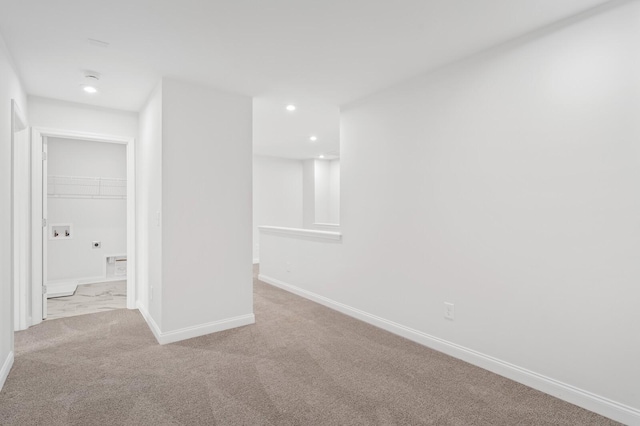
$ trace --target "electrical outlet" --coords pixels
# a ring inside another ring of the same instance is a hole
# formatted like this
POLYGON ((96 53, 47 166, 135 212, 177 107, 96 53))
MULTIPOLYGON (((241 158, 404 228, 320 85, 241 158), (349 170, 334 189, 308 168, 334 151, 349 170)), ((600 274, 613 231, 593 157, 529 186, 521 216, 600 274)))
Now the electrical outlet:
POLYGON ((92 243, 92 247, 93 249, 97 249, 101 248, 101 241, 93 241, 92 243))
POLYGON ((450 320, 454 320, 454 304, 452 303, 445 302, 444 305, 445 310, 444 312, 444 316, 445 318, 450 320))

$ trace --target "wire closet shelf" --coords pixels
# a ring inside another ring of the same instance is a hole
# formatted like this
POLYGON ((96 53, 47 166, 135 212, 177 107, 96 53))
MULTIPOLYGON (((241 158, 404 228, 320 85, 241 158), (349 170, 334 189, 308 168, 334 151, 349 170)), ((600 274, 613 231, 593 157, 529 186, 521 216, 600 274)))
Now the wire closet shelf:
POLYGON ((83 198, 106 199, 126 199, 126 195, 127 179, 96 177, 60 176, 48 176, 47 192, 49 197, 66 198, 83 198))

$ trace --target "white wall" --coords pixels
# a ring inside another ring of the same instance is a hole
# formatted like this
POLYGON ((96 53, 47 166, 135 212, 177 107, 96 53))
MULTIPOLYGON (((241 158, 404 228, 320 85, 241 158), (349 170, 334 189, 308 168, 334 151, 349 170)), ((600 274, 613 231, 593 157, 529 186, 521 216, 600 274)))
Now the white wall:
POLYGON ((336 224, 340 224, 340 160, 331 160, 329 167, 329 223, 336 224))
POLYGON ((257 227, 264 225, 298 228, 303 227, 303 161, 297 160, 253 155, 253 258, 255 263, 259 258, 259 233, 257 227))
POLYGON ((640 319, 640 242, 640 144, 640 25, 640 3, 626 2, 615 9, 526 38, 342 108, 341 156, 343 245, 324 245, 324 255, 316 243, 298 239, 271 237, 262 241, 261 273, 358 310, 351 313, 457 355, 625 422, 640 424, 640 341, 638 334, 640 319), (455 303, 455 321, 445 320, 443 302, 455 303), (291 273, 284 269, 285 262, 292 262, 291 273))
MULTIPOLYGON (((339 224, 340 218, 340 160, 318 160, 312 159, 303 161, 303 228, 310 229, 324 229, 326 224, 339 224)), ((336 228, 333 225, 331 229, 336 228)))
POLYGON ((205 86, 164 78, 140 112, 140 132, 136 159, 138 177, 137 220, 138 279, 140 284, 138 306, 160 343, 169 343, 230 328, 253 323, 251 249, 252 241, 251 222, 252 152, 251 140, 252 104, 249 97, 221 92, 205 86))
POLYGON ((314 185, 315 189, 314 193, 315 199, 315 212, 314 223, 329 223, 330 219, 330 162, 326 161, 316 160, 314 162, 314 185))
POLYGON ((204 335, 207 325, 240 317, 253 320, 252 254, 252 101, 248 96, 225 93, 203 86, 170 79, 163 79, 162 101, 162 331, 169 332, 199 326, 204 335))
POLYGON ((29 106, 29 118, 31 126, 92 133, 135 138, 138 133, 138 113, 116 110, 33 96, 29 96, 28 100, 29 106))
POLYGON ((312 159, 303 161, 303 227, 310 229, 312 228, 315 221, 316 212, 315 205, 315 160, 312 159))
POLYGON ((136 286, 137 302, 143 312, 148 312, 159 328, 162 326, 161 309, 161 289, 162 239, 161 227, 162 181, 162 84, 158 84, 146 104, 141 110, 139 117, 139 135, 136 145, 136 252, 137 263, 136 274, 136 286))
POLYGON ((28 114, 26 96, 4 41, 0 35, 0 204, 3 208, 0 208, 0 389, 4 383, 13 359, 13 293, 11 271, 12 248, 11 241, 11 165, 12 152, 11 143, 11 99, 15 99, 19 107, 24 114, 28 114))
MULTIPOLYGON (((105 256, 126 253, 126 199, 61 198, 48 196, 48 221, 50 226, 57 223, 71 223, 73 228, 72 239, 48 240, 47 261, 47 281, 62 280, 99 279, 105 272, 105 256), (91 246, 92 241, 101 241, 101 248, 96 249, 91 246)), ((54 138, 48 138, 48 176, 72 176, 114 178, 126 179, 126 145, 54 138)))

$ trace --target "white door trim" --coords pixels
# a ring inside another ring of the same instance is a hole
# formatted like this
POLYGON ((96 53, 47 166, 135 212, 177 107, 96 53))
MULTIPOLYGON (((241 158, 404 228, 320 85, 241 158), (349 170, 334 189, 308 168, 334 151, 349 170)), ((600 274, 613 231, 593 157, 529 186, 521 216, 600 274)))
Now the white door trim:
MULTIPOLYGON (((30 136, 31 150, 31 241, 30 254, 31 268, 31 300, 26 303, 31 303, 31 320, 29 326, 37 325, 42 321, 43 317, 42 292, 43 276, 42 231, 43 227, 42 223, 43 217, 42 200, 43 191, 42 184, 42 161, 43 139, 37 129, 31 128, 30 136)), ((24 310, 29 307, 25 303, 24 310)))
POLYGON ((30 148, 29 149, 28 125, 25 117, 15 100, 11 98, 11 110, 12 114, 11 127, 11 179, 10 183, 11 201, 10 207, 11 229, 10 239, 11 243, 10 260, 10 271, 12 286, 14 310, 14 330, 22 330, 27 328, 30 322, 28 306, 28 287, 30 270, 29 263, 29 236, 30 228, 28 214, 30 200, 28 196, 29 186, 28 164, 30 148))
MULTIPOLYGON (((126 204, 127 216, 127 309, 136 309, 136 290, 135 227, 136 223, 135 204, 135 139, 116 135, 101 134, 61 129, 34 127, 33 131, 38 133, 45 138, 57 138, 74 139, 90 141, 122 144, 126 145, 127 177, 127 200, 126 204)), ((32 229, 33 235, 41 236, 42 224, 36 217, 37 212, 33 212, 32 229)), ((32 261, 32 277, 43 277, 42 262, 32 261)), ((42 278, 39 283, 34 279, 32 285, 32 290, 41 292, 42 278)), ((34 243, 32 247, 32 259, 38 259, 37 248, 34 243)), ((45 188, 39 188, 40 194, 32 194, 33 199, 43 195, 45 188)), ((34 314, 31 326, 39 323, 38 316, 34 314)), ((37 178, 35 171, 32 171, 32 181, 37 178)), ((38 189, 34 184, 31 191, 38 189)), ((36 157, 38 153, 32 153, 32 157, 36 157)))
POLYGON ((45 286, 35 293, 40 295, 41 302, 37 305, 41 308, 41 316, 44 321, 47 318, 48 310, 46 284, 47 284, 46 275, 48 268, 48 244, 47 237, 49 224, 48 215, 48 160, 48 140, 47 136, 40 136, 42 156, 39 166, 41 169, 41 181, 37 188, 42 190, 37 192, 41 202, 41 217, 45 219, 41 230, 40 235, 42 258, 42 277, 41 282, 45 286))

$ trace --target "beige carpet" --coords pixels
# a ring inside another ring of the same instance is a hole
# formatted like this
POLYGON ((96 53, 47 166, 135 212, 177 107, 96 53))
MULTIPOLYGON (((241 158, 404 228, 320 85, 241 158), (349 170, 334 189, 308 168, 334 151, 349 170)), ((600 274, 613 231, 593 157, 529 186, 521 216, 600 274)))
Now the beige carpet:
POLYGON ((532 389, 388 333, 281 290, 256 281, 254 289, 257 324, 160 347, 137 311, 121 310, 54 320, 16 334, 16 361, 0 397, 0 425, 428 425, 610 425, 616 423, 532 389))

